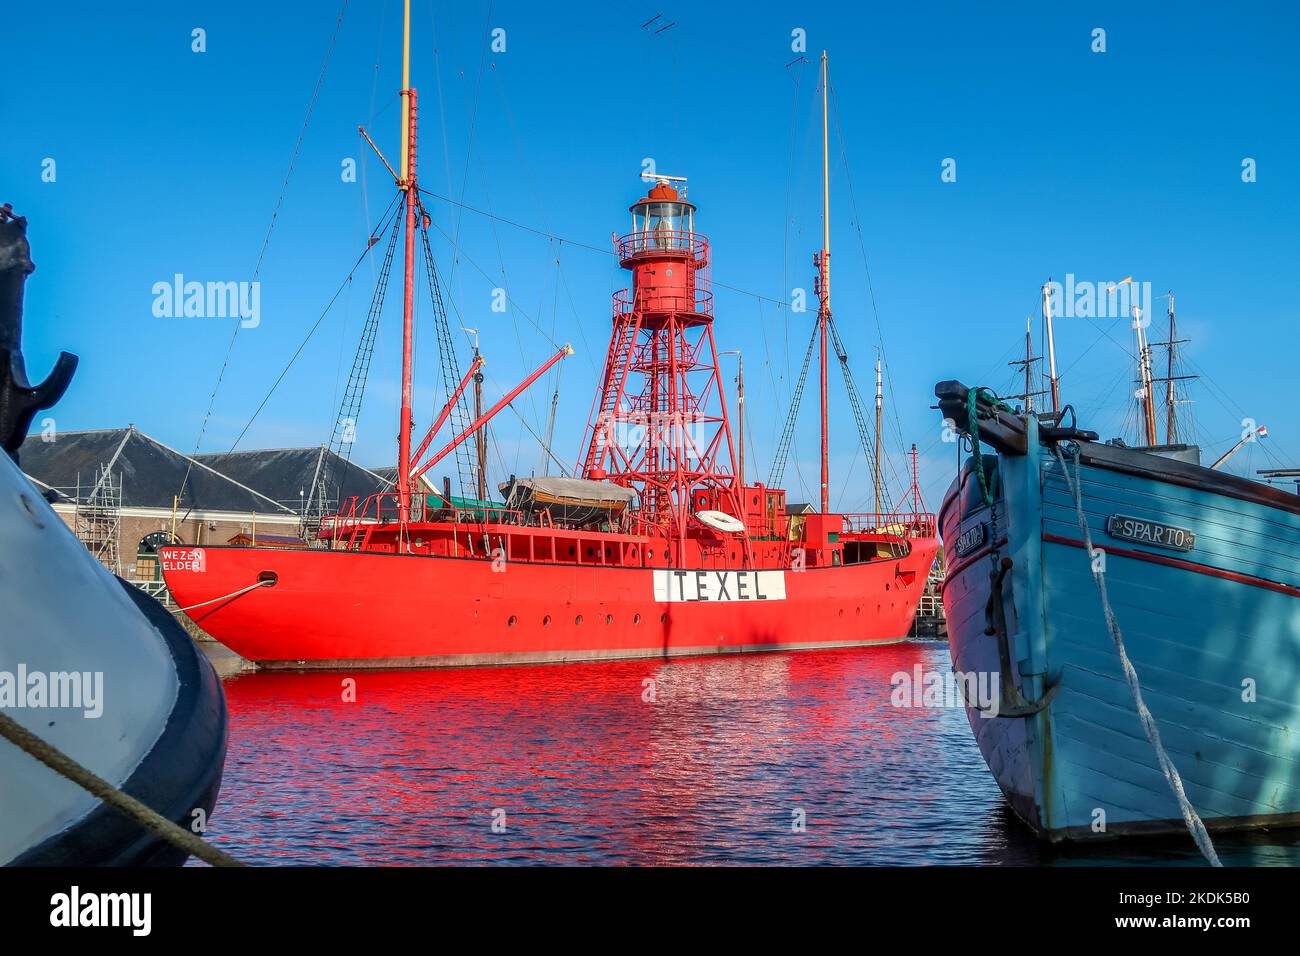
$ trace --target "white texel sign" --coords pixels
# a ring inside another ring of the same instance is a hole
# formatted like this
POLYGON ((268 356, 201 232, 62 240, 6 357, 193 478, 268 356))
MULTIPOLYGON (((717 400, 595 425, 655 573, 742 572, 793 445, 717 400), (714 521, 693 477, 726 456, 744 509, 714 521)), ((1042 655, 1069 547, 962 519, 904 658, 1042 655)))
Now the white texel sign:
POLYGON ((653 571, 655 599, 661 602, 745 601, 786 600, 785 571, 736 570, 732 571, 657 569, 653 571))

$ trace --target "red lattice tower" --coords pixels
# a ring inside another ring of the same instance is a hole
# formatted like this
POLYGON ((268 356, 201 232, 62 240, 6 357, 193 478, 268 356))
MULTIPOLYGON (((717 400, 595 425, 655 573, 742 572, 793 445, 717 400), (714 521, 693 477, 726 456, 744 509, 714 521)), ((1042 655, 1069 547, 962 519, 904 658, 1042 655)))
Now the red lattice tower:
POLYGON ((721 387, 713 331, 713 298, 709 286, 709 246, 706 238, 694 232, 694 207, 673 184, 673 177, 658 177, 647 195, 631 206, 633 232, 616 240, 620 264, 632 273, 632 286, 614 295, 612 333, 602 381, 587 428, 582 474, 589 479, 608 480, 640 491, 640 517, 675 536, 688 528, 692 490, 718 488, 727 511, 739 516, 734 445, 721 387))

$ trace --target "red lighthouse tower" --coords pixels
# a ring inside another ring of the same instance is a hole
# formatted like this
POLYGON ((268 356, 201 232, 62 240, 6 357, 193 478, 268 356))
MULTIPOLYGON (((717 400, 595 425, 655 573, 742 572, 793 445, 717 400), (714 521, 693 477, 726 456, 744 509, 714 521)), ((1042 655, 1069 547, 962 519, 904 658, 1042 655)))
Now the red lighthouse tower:
POLYGON ((713 329, 713 299, 709 284, 709 243, 695 229, 696 206, 685 199, 685 179, 657 175, 649 193, 631 206, 632 232, 616 240, 620 265, 632 273, 632 286, 614 295, 612 332, 600 392, 596 397, 586 434, 583 474, 588 478, 609 480, 641 491, 640 517, 673 538, 685 535, 693 506, 704 500, 738 517, 741 513, 734 444, 721 388, 713 329))

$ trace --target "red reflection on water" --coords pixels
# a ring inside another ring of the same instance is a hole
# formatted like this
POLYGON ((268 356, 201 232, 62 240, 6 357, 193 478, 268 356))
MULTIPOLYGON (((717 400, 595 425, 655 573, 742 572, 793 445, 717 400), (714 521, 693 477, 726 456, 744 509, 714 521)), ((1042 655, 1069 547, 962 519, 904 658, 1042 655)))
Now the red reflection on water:
MULTIPOLYGON (((256 672, 225 680, 231 718, 227 774, 209 835, 216 843, 253 863, 397 863, 546 862, 557 863, 874 862, 875 851, 906 845, 909 834, 928 832, 932 815, 953 815, 943 778, 957 735, 970 736, 961 712, 896 708, 890 704, 891 675, 945 664, 942 646, 901 644, 870 649, 610 663, 420 671, 297 673, 256 672), (344 702, 344 680, 355 680, 355 703, 344 702), (792 827, 800 810, 806 817, 806 831, 792 827)), ((986 786, 973 808, 983 810, 989 799, 986 786)))

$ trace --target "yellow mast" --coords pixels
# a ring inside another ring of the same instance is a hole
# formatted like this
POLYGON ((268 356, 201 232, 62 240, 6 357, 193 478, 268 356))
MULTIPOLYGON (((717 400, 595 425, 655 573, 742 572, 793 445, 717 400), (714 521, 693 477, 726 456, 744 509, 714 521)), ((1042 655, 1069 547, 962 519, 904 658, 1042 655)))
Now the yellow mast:
POLYGON ((830 245, 829 212, 828 110, 828 84, 827 55, 824 49, 821 60, 823 103, 823 246, 818 260, 819 280, 820 380, 821 444, 821 510, 823 514, 829 512, 828 413, 828 382, 827 353, 828 325, 830 313, 829 267, 830 245))
POLYGON ((401 403, 398 433, 398 467, 397 482, 399 522, 401 526, 403 544, 411 506, 410 487, 412 463, 410 459, 413 394, 412 380, 414 360, 414 289, 416 214, 419 199, 416 181, 415 155, 416 91, 410 86, 410 1, 404 0, 403 83, 401 92, 403 103, 401 164, 406 216, 404 253, 402 367, 401 378, 401 403))
POLYGON ((401 92, 403 108, 401 112, 401 151, 400 155, 401 175, 401 188, 405 190, 408 186, 408 141, 410 73, 410 0, 404 0, 403 66, 401 92))
MULTIPOLYGON (((828 82, 827 53, 823 50, 822 59, 823 120, 823 251, 827 257, 830 252, 829 205, 828 117, 828 82)), ((826 309, 830 310, 830 294, 828 285, 824 291, 824 302, 826 309)), ((829 263, 824 269, 829 275, 829 263)))

